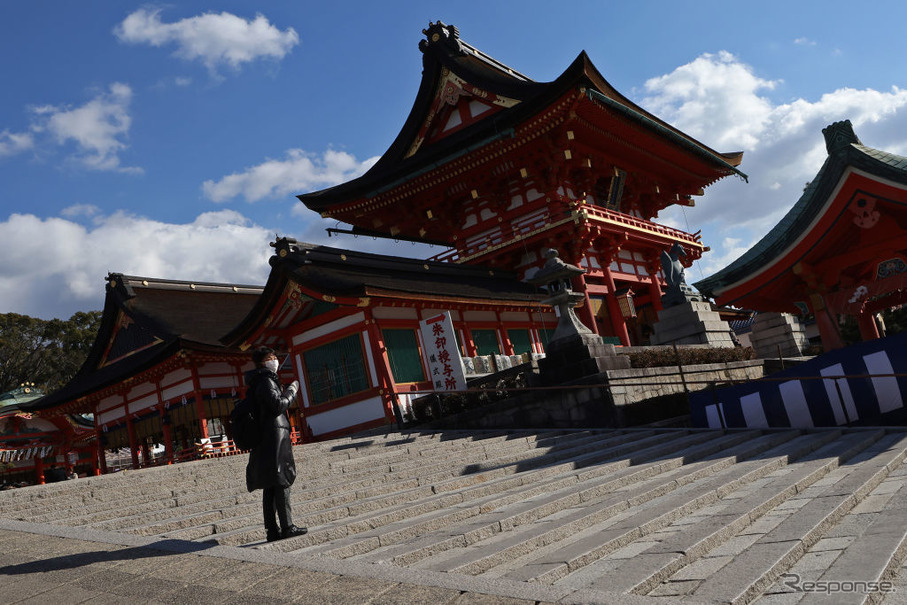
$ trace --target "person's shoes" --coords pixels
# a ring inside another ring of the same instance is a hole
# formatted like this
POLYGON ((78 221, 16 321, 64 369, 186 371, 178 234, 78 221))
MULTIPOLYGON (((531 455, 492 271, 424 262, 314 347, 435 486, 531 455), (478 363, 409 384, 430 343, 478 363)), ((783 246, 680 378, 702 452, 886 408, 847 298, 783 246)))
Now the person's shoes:
POLYGON ((294 525, 290 525, 289 527, 282 529, 281 536, 283 539, 301 536, 307 534, 307 528, 303 527, 299 527, 294 525))
POLYGON ((271 542, 279 540, 283 537, 279 529, 268 529, 266 538, 268 542, 271 542))

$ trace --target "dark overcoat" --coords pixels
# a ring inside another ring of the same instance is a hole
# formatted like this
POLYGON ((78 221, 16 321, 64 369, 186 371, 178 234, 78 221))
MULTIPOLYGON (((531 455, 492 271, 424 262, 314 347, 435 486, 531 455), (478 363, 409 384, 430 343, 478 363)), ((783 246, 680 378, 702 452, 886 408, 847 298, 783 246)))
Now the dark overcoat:
POLYGON ((248 386, 247 397, 252 398, 259 418, 262 435, 261 443, 251 450, 246 469, 246 482, 248 491, 270 487, 287 487, 293 484, 296 477, 296 469, 292 451, 290 435, 291 427, 286 413, 292 399, 284 396, 277 375, 266 368, 257 368, 245 373, 245 381, 248 386))

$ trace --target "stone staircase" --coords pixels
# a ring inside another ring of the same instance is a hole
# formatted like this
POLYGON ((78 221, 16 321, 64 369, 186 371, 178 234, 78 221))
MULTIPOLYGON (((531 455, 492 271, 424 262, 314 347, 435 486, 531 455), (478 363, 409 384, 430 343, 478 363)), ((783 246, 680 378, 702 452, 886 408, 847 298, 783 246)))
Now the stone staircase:
POLYGON ((903 580, 898 574, 907 552, 907 430, 890 429, 740 430, 647 429, 560 431, 415 432, 365 435, 296 447, 298 478, 292 492, 295 523, 310 527, 306 536, 270 543, 264 542, 259 493, 246 493, 244 481, 245 456, 219 458, 0 492, 0 518, 261 549, 292 559, 341 559, 360 563, 547 585, 577 591, 590 590, 657 602, 794 602, 826 597, 831 602, 876 602, 889 595, 887 581, 896 589, 903 580), (853 590, 827 595, 842 585, 853 590))

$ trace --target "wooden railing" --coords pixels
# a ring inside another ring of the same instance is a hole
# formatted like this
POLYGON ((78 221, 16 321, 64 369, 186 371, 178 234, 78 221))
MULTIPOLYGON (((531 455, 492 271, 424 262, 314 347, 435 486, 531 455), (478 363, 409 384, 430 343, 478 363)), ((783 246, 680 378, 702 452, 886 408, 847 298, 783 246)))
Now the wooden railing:
POLYGON ((540 215, 531 220, 514 225, 511 233, 505 238, 503 231, 507 226, 496 227, 482 238, 469 240, 463 249, 450 249, 429 258, 428 260, 457 263, 466 262, 477 256, 484 254, 570 222, 590 220, 594 222, 607 223, 632 231, 653 235, 664 240, 665 246, 677 241, 696 248, 703 248, 700 232, 692 234, 650 221, 604 208, 585 204, 579 206, 566 217, 552 222, 548 215, 540 215))

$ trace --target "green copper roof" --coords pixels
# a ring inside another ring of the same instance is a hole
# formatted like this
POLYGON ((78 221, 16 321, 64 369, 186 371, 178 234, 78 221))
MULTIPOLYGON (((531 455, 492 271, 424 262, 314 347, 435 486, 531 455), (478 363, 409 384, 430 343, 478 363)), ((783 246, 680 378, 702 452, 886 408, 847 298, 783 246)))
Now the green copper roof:
POLYGON ((6 407, 19 405, 42 397, 44 393, 33 386, 21 386, 10 391, 0 394, 0 410, 6 407))
POLYGON ((907 158, 891 153, 864 146, 854 135, 849 120, 833 124, 824 130, 829 155, 817 174, 791 209, 759 242, 731 264, 709 277, 693 284, 701 293, 710 297, 718 297, 731 285, 751 276, 772 263, 792 244, 805 233, 809 226, 818 216, 847 168, 853 167, 875 175, 907 184, 907 158))

